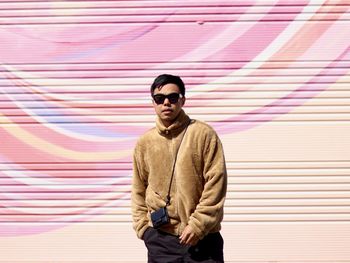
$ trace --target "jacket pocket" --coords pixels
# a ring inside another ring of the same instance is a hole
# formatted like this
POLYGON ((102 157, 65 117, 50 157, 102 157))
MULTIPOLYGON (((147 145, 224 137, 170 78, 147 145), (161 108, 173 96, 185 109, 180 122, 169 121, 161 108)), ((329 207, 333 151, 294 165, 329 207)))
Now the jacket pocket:
POLYGON ((146 190, 146 194, 145 201, 149 211, 154 211, 159 209, 160 208, 165 207, 166 203, 162 196, 156 192, 149 186, 148 186, 146 190))

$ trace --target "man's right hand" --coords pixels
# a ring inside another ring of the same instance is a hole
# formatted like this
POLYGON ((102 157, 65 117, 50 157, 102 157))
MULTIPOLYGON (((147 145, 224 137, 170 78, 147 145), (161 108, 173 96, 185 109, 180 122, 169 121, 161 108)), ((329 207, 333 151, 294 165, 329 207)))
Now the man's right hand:
POLYGON ((184 230, 180 237, 179 236, 180 242, 180 244, 185 245, 189 245, 194 246, 198 243, 199 239, 195 233, 194 232, 192 228, 188 225, 187 225, 184 230))

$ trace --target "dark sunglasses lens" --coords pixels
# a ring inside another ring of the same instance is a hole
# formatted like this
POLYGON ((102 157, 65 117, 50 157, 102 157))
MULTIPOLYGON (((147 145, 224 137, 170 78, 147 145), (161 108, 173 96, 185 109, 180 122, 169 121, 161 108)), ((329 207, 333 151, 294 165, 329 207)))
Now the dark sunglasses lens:
POLYGON ((177 103, 179 99, 179 94, 177 93, 174 93, 170 94, 166 97, 168 98, 170 103, 173 104, 177 103))
POLYGON ((158 104, 163 104, 166 97, 167 96, 160 94, 156 94, 158 95, 154 95, 153 98, 157 105, 158 104))

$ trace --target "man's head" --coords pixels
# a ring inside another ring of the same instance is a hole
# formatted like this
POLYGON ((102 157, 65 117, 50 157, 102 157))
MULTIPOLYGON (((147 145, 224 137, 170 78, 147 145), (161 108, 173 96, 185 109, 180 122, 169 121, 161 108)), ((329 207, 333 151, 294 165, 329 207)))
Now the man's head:
POLYGON ((185 87, 183 82, 180 77, 168 74, 162 74, 156 78, 151 86, 151 93, 153 100, 153 105, 156 113, 166 127, 170 126, 174 121, 177 117, 181 110, 185 102, 185 87))

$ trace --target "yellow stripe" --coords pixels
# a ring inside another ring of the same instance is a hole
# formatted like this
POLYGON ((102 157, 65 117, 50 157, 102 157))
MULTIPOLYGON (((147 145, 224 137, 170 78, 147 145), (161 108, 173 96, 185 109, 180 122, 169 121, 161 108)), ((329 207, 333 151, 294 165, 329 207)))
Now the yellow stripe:
POLYGON ((15 137, 19 140, 34 148, 52 155, 77 161, 107 161, 125 157, 130 156, 132 152, 132 149, 101 152, 83 152, 71 150, 62 147, 48 142, 21 128, 6 117, 0 114, 1 118, 0 119, 12 124, 14 125, 8 126, 8 125, 0 127, 5 130, 10 134, 15 137))

